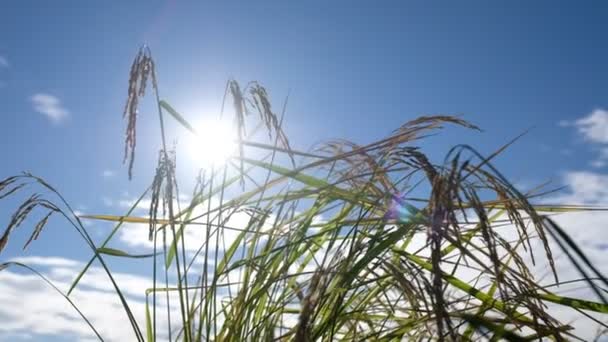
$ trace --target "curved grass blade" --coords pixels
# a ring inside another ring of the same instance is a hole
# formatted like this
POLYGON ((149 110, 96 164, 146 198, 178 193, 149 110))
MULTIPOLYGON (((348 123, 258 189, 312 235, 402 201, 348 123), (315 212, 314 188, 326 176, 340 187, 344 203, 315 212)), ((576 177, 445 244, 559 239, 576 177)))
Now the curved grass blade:
POLYGON ((80 316, 87 324, 91 329, 96 336, 100 341, 104 340, 96 329, 86 316, 82 313, 75 303, 65 294, 60 290, 47 278, 39 272, 33 268, 24 264, 17 262, 7 262, 0 265, 0 271, 1 271, 11 266, 18 266, 26 269, 32 272, 39 277, 50 286, 59 294, 77 311, 80 316))
POLYGON ((373 201, 365 198, 365 194, 357 194, 333 185, 323 180, 303 173, 297 170, 292 170, 279 166, 260 161, 247 158, 240 158, 245 162, 274 172, 285 177, 296 180, 311 187, 315 188, 320 191, 325 191, 331 195, 351 202, 357 204, 363 204, 369 206, 377 204, 373 201))
MULTIPOLYGON (((95 254, 87 263, 83 269, 79 273, 75 279, 72 283, 67 293, 68 297, 76 287, 79 282, 84 275, 92 264, 96 257, 95 254)), ((118 224, 114 227, 111 233, 109 234, 99 248, 104 248, 121 227, 125 220, 117 220, 118 224)), ((149 187, 135 202, 128 211, 126 215, 130 215, 141 201, 145 197, 149 190, 149 187)), ((81 216, 81 218, 95 218, 93 217, 89 217, 85 215, 81 216)))
POLYGON ((107 247, 102 247, 97 249, 97 253, 103 254, 120 257, 133 258, 137 259, 140 258, 149 258, 154 256, 154 253, 146 254, 131 254, 118 249, 111 248, 107 247))

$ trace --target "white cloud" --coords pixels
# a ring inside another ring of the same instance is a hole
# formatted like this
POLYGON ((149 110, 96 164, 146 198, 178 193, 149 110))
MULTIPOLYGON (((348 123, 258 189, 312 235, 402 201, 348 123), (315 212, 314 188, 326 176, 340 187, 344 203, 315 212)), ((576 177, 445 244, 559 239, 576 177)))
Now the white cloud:
MULTIPOLYGON (((151 203, 151 198, 142 198, 138 203, 138 198, 132 198, 127 195, 129 194, 123 194, 123 198, 114 200, 110 200, 111 205, 121 209, 129 209, 133 207, 137 203, 137 205, 135 207, 139 214, 143 214, 148 213, 151 203)), ((180 208, 185 208, 189 206, 191 198, 188 196, 180 194, 180 208)))
POLYGON ((55 96, 43 93, 39 93, 32 96, 30 100, 33 105, 35 110, 40 113, 46 116, 54 123, 59 123, 66 119, 69 115, 69 111, 65 108, 63 106, 60 100, 55 96))
MULTIPOLYGON (((207 215, 204 215, 203 205, 200 205, 195 208, 191 217, 198 217, 192 225, 188 225, 184 230, 184 234, 185 250, 190 253, 194 253, 204 244, 206 237, 206 229, 207 215)), ((121 241, 132 248, 145 248, 151 251, 154 247, 154 243, 149 240, 149 226, 146 224, 124 224, 120 230, 118 236, 121 241)), ((245 229, 249 220, 250 216, 245 213, 239 212, 232 215, 229 220, 225 223, 225 227, 230 227, 220 229, 220 245, 230 246, 240 233, 239 229, 245 229)), ((212 232, 217 230, 216 229, 219 220, 211 215, 210 220, 212 232)), ((216 244, 216 235, 213 235, 209 245, 214 248, 216 244)), ((170 244, 172 240, 171 234, 167 234, 167 243, 170 244)), ((150 205, 142 207, 147 211, 150 205)), ((158 240, 160 246, 162 240, 158 240)), ((161 239, 161 234, 158 238, 161 239)))
POLYGON ((27 264, 31 266, 42 266, 65 267, 78 267, 82 263, 74 260, 58 257, 47 257, 29 256, 27 257, 17 257, 10 260, 16 262, 27 264))
POLYGON ((147 212, 149 209, 151 204, 151 200, 146 198, 142 198, 138 203, 136 199, 122 199, 114 202, 118 205, 119 208, 125 209, 129 209, 132 208, 137 202, 136 208, 136 209, 143 210, 147 212))
POLYGON ((558 124, 563 127, 575 127, 580 135, 587 141, 591 143, 595 151, 599 153, 597 158, 588 164, 594 168, 604 168, 608 163, 608 111, 604 109, 599 108, 594 110, 586 116, 572 122, 562 120, 558 124))
MULTIPOLYGON (((37 340, 43 340, 49 337, 70 338, 77 340, 96 340, 95 335, 69 303, 42 280, 35 275, 16 268, 9 268, 0 272, 0 319, 0 341, 24 340, 30 338, 37 340)), ((93 266, 83 278, 78 288, 70 297, 78 307, 97 329, 106 341, 124 341, 133 340, 134 336, 119 300, 113 290, 105 272, 99 267, 93 266)), ((62 291, 66 291, 75 275, 81 270, 83 264, 78 261, 56 257, 40 257, 35 256, 18 258, 13 260, 32 266, 48 278, 62 291)), ((125 296, 141 328, 145 330, 144 317, 145 309, 144 292, 151 284, 151 278, 114 271, 115 278, 125 296)), ((161 331, 164 324, 161 319, 158 326, 161 331)), ((159 296, 159 303, 164 304, 163 297, 159 296)), ((177 318, 176 308, 171 308, 177 318)))
MULTIPOLYGON (((560 214, 553 216, 558 225, 576 242, 590 260, 604 275, 608 275, 608 263, 604 262, 608 259, 608 230, 606 226, 608 222, 608 212, 598 211, 587 211, 560 214)), ((575 171, 564 174, 563 181, 567 192, 559 196, 547 199, 547 203, 581 205, 608 206, 608 174, 603 174, 586 171, 575 171)), ((558 305, 549 305, 550 312, 564 322, 572 322, 576 335, 590 340, 596 336, 598 325, 570 308, 558 305)), ((552 249, 557 259, 555 263, 561 281, 577 279, 581 276, 557 245, 552 242, 552 249)), ((584 283, 579 283, 572 286, 563 286, 552 288, 559 294, 597 301, 598 299, 584 283)), ((536 265, 534 273, 538 276, 542 274, 548 275, 549 265, 545 262, 536 265)), ((589 313, 601 321, 606 321, 606 316, 589 313)), ((552 277, 547 276, 543 283, 548 284, 553 282, 552 277)))
MULTIPOLYGON (((608 222, 608 211, 583 211, 556 215, 555 219, 570 236, 578 243, 582 245, 582 249, 596 261, 596 266, 608 273, 608 265, 604 261, 608 256, 608 230, 606 226, 608 222)), ((608 174, 604 174, 587 171, 570 171, 563 176, 563 182, 566 187, 565 193, 546 200, 547 203, 570 205, 582 205, 608 208, 608 174)))
POLYGON ((582 205, 595 205, 600 204, 608 205, 608 175, 587 171, 572 171, 564 174, 563 178, 563 182, 566 187, 566 192, 562 194, 546 200, 548 202, 561 204, 582 205))
MULTIPOLYGON (((251 216, 245 212, 236 212, 228 217, 230 211, 226 210, 222 215, 223 226, 220 230, 218 242, 217 227, 219 221, 215 210, 219 205, 219 198, 214 197, 211 201, 211 209, 213 213, 210 217, 211 235, 209 246, 214 249, 217 245, 222 250, 231 246, 243 229, 246 229, 251 216)), ((207 214, 208 201, 196 206, 190 216, 193 224, 188 224, 184 230, 184 246, 188 257, 192 258, 205 242, 207 226, 207 214)), ((149 240, 149 225, 145 223, 124 223, 116 235, 117 240, 124 244, 126 250, 134 251, 134 253, 150 253, 154 248, 154 242, 149 240)), ((136 199, 126 197, 122 199, 103 199, 112 207, 121 210, 120 214, 125 214, 128 209, 135 205, 136 199)), ((150 198, 143 198, 137 205, 131 216, 149 218, 150 198)), ((180 196, 180 207, 182 211, 190 205, 190 196, 180 196)), ((276 216, 271 214, 264 224, 262 230, 271 228, 276 216)), ((166 238, 169 245, 173 242, 172 234, 168 229, 166 238)), ((158 234, 157 247, 162 249, 162 234, 158 234)), ((162 219, 162 203, 159 207, 158 219, 162 219)), ((320 222, 321 217, 315 217, 315 223, 320 222)))
POLYGON ((9 67, 9 63, 6 57, 0 55, 0 68, 7 68, 9 67))
POLYGON ((595 143, 608 144, 608 111, 601 109, 595 109, 592 113, 582 118, 575 121, 574 125, 577 129, 587 140, 595 143))
POLYGON ((114 176, 115 176, 115 172, 112 170, 107 169, 102 171, 102 177, 105 178, 110 178, 114 176))

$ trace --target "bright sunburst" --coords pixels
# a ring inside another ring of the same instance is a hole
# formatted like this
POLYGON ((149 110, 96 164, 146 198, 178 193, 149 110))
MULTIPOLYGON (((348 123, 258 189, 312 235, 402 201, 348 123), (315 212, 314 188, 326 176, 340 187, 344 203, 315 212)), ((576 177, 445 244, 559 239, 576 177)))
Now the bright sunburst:
POLYGON ((236 135, 232 126, 228 120, 212 119, 208 119, 198 122, 195 126, 198 135, 191 135, 191 138, 186 143, 186 147, 191 158, 202 168, 207 168, 220 165, 226 162, 235 151, 236 145, 236 135))

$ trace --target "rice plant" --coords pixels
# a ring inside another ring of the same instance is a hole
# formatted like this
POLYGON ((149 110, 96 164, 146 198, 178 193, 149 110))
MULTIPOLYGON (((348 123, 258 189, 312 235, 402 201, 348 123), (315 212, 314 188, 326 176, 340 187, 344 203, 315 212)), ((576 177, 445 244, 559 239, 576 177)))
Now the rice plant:
MULTIPOLYGON (((590 312, 608 314, 605 290, 608 281, 549 214, 596 209, 587 207, 534 205, 534 198, 546 192, 542 187, 526 194, 520 191, 493 166, 493 160, 513 142, 484 157, 471 146, 459 145, 447 150, 443 163, 434 163, 418 145, 428 135, 449 125, 475 131, 479 127, 454 116, 424 116, 405 123, 384 139, 362 146, 346 140, 331 141, 304 152, 293 148, 283 129, 284 106, 279 112, 272 105, 265 87, 255 81, 242 85, 234 80, 228 80, 221 115, 231 117, 235 134, 233 155, 225 163, 200 171, 188 205, 182 205, 176 172, 176 152, 168 146, 164 127, 167 120, 175 120, 183 129, 183 134, 199 134, 184 115, 161 97, 155 64, 149 49, 143 46, 132 64, 124 115, 127 122, 124 158, 131 179, 136 156, 138 106, 148 89, 155 93, 162 144, 154 177, 139 199, 150 198, 149 216, 133 216, 137 203, 123 216, 95 214, 77 216, 61 194, 42 179, 28 173, 0 181, 0 200, 35 186, 50 191, 56 202, 34 194, 18 208, 0 240, 0 252, 14 232, 35 208, 47 213, 35 226, 26 245, 37 238, 51 216, 62 216, 81 236, 93 255, 66 293, 56 290, 78 310, 70 295, 94 261, 99 263, 107 274, 137 340, 229 341, 426 340, 578 340, 570 325, 555 318, 547 307, 548 303, 564 306, 588 316, 590 312), (123 257, 126 263, 134 257, 148 259, 152 283, 146 294, 146 322, 138 322, 105 260, 123 257), (548 262, 555 284, 560 284, 553 245, 566 254, 581 274, 580 281, 597 295, 596 301, 561 296, 552 292, 553 286, 542 285, 531 269, 533 263, 548 262), (148 230, 155 251, 135 255, 109 247, 114 236, 127 222, 148 230), (84 219, 116 222, 113 230, 101 245, 96 245, 83 224, 84 219)), ((100 341, 103 337, 83 314, 78 311, 100 341)), ((4 263, 0 268, 26 266, 18 263, 4 263)), ((142 119, 153 120, 148 112, 142 119)))

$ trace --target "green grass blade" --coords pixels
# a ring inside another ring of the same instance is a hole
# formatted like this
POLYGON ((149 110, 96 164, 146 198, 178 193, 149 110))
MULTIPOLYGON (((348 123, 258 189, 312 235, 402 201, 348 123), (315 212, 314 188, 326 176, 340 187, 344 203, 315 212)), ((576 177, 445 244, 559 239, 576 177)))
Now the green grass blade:
POLYGON ((166 101, 162 100, 158 104, 165 110, 179 123, 185 128, 191 132, 195 134, 197 134, 197 133, 193 126, 180 114, 169 104, 166 101))
POLYGON ((149 258, 154 256, 154 254, 153 253, 149 254, 131 254, 121 250, 107 247, 102 247, 97 249, 98 253, 103 254, 120 257, 132 258, 136 259, 143 258, 149 258))
POLYGON ((146 321, 146 332, 147 340, 148 342, 152 342, 155 340, 152 321, 150 313, 149 305, 149 301, 148 294, 146 294, 146 307, 145 311, 146 321))
MULTIPOLYGON (((87 263, 83 269, 79 272, 77 276, 72 283, 67 293, 68 297, 76 287, 81 279, 87 271, 92 264, 96 257, 97 256, 93 256, 87 263)), ((102 248, 106 246, 122 226, 124 221, 120 220, 116 220, 117 224, 113 229, 112 232, 108 235, 100 247, 102 248)), ((145 197, 149 190, 148 189, 142 193, 142 194, 131 207, 126 214, 127 217, 133 212, 141 200, 145 197)), ((81 216, 84 218, 89 218, 86 216, 81 216)))

